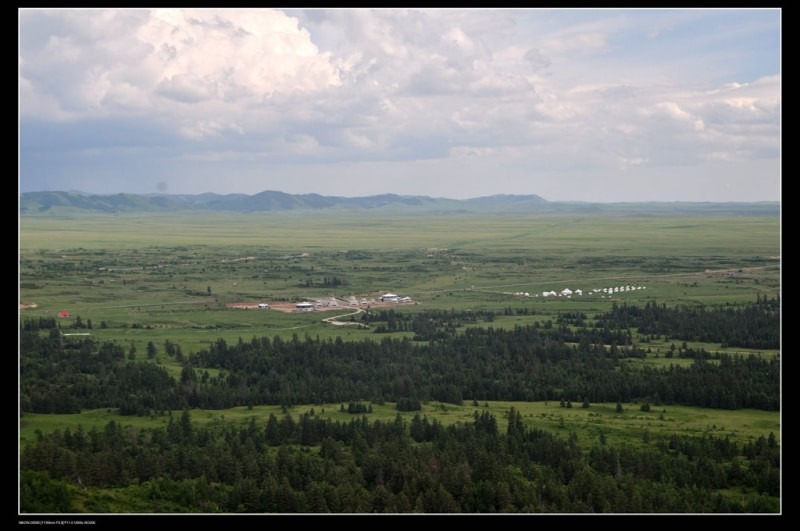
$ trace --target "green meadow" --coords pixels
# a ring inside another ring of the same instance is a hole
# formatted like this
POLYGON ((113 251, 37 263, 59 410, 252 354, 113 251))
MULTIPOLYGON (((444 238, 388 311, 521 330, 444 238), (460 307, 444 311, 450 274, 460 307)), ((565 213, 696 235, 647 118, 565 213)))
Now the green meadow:
MULTIPOLYGON (((585 408, 576 403, 564 408, 557 402, 527 402, 483 401, 476 404, 466 400, 462 406, 437 402, 424 403, 421 412, 398 412, 393 403, 370 404, 374 412, 364 414, 369 420, 393 421, 398 414, 408 423, 417 414, 447 425, 459 422, 472 423, 474 413, 487 411, 496 416, 499 430, 506 431, 508 411, 513 408, 520 412, 525 426, 550 431, 565 437, 574 432, 587 447, 604 439, 607 444, 624 444, 637 445, 651 438, 668 437, 673 434, 726 436, 740 443, 749 442, 772 433, 780 437, 780 413, 755 410, 727 410, 681 406, 651 405, 650 411, 641 411, 641 404, 623 404, 623 412, 616 413, 616 403, 597 403, 585 408)), ((171 418, 176 421, 181 417, 181 410, 148 417, 119 416, 114 410, 87 410, 79 414, 25 414, 21 420, 20 437, 23 445, 35 440, 37 431, 44 433, 69 429, 74 432, 79 426, 86 432, 95 429, 101 431, 108 422, 113 421, 134 430, 166 426, 171 418)), ((264 427, 271 413, 280 418, 287 413, 297 419, 304 414, 312 414, 318 418, 344 422, 361 418, 362 414, 350 414, 340 410, 341 404, 295 405, 285 409, 278 406, 237 407, 220 411, 197 409, 190 411, 192 421, 202 424, 221 422, 246 423, 253 417, 259 426, 264 427)))
POLYGON ((409 296, 418 304, 402 306, 402 312, 429 309, 467 309, 501 311, 507 308, 535 310, 534 319, 564 311, 594 313, 607 310, 613 302, 643 304, 649 301, 671 304, 731 304, 754 301, 757 295, 776 296, 780 287, 779 220, 767 217, 708 217, 684 218, 631 216, 481 215, 448 215, 417 217, 408 215, 296 212, 261 214, 91 215, 63 218, 26 216, 21 219, 20 248, 20 302, 38 305, 23 311, 24 316, 53 316, 60 310, 93 322, 93 333, 102 339, 132 340, 172 338, 193 351, 208 340, 293 333, 356 338, 368 336, 370 331, 336 328, 319 322, 334 313, 303 315, 228 309, 226 302, 296 301, 328 297, 373 299, 386 291, 409 296), (582 296, 544 298, 542 292, 582 289, 582 296), (636 289, 608 294, 598 290, 628 286, 636 289))
MULTIPOLYGON (((562 312, 585 313, 589 319, 616 304, 646 303, 723 305, 754 302, 757 296, 775 297, 780 292, 779 219, 765 216, 675 216, 622 212, 617 215, 501 214, 450 214, 418 216, 375 211, 367 213, 299 211, 255 214, 217 213, 161 215, 127 214, 123 215, 25 216, 20 219, 20 303, 36 305, 19 310, 21 318, 54 317, 62 310, 71 313, 62 323, 62 332, 84 334, 134 347, 136 359, 145 359, 145 347, 151 340, 159 351, 154 361, 178 377, 181 365, 161 352, 166 340, 179 344, 185 353, 196 352, 222 337, 229 343, 261 336, 340 337, 345 340, 379 339, 372 329, 326 324, 321 319, 353 311, 347 308, 303 314, 228 308, 227 302, 292 302, 332 297, 375 299, 387 291, 411 297, 415 304, 396 306, 396 312, 418 312, 428 309, 490 311, 498 313, 493 322, 468 325, 506 328, 556 319, 562 312), (582 295, 543 297, 542 292, 582 289, 582 295), (92 329, 68 329, 77 316, 92 323, 92 329)), ((619 416, 609 404, 567 410, 555 404, 515 404, 529 424, 593 439, 602 431, 610 442, 640 439, 644 433, 723 431, 744 439, 778 429, 777 413, 702 411, 681 407, 655 408, 645 415, 632 404, 619 416)), ((102 409, 75 415, 24 415, 20 437, 29 441, 35 429, 45 431, 80 424, 98 427, 113 418, 137 427, 164 424, 165 418, 122 418, 102 409)), ((662 356, 674 341, 654 337, 647 358, 630 363, 688 364, 692 361, 662 356)), ((469 419, 474 407, 426 405, 424 413, 446 422, 469 419)), ((192 412, 195 421, 224 415, 227 420, 270 413, 276 408, 256 405, 252 411, 192 412)), ((778 351, 760 351, 689 342, 688 347, 776 356, 778 351)), ((395 416, 391 407, 376 406, 374 416, 395 416)), ((490 403, 490 410, 500 413, 512 404, 490 403)), ((327 405, 325 414, 337 419, 336 405, 327 405)))

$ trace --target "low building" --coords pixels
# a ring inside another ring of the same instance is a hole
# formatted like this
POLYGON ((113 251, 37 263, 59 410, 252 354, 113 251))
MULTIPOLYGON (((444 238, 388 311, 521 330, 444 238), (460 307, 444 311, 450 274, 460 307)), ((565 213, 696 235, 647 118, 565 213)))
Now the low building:
POLYGON ((400 297, 398 295, 390 293, 386 293, 380 297, 381 302, 388 302, 395 303, 399 302, 400 297))
POLYGON ((58 312, 58 318, 68 318, 70 317, 70 313, 66 311, 60 311, 62 312, 58 312))
POLYGON ((259 309, 264 309, 264 310, 269 308, 269 304, 265 303, 262 303, 258 304, 258 306, 259 309))
POLYGON ((309 302, 301 302, 296 304, 296 308, 295 311, 300 312, 310 312, 314 311, 314 304, 309 302))

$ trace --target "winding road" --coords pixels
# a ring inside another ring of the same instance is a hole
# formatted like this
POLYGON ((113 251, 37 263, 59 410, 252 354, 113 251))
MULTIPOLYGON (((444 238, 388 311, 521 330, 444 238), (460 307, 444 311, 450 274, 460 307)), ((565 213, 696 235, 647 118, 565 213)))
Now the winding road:
POLYGON ((359 307, 356 311, 345 314, 329 317, 322 320, 323 322, 337 326, 356 325, 360 325, 361 323, 353 321, 339 321, 340 318, 347 317, 358 314, 365 311, 359 307))

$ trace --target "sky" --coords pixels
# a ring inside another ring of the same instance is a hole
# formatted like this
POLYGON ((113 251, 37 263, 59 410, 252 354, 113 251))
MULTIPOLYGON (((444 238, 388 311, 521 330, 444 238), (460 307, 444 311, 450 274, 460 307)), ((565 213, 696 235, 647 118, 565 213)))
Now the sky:
POLYGON ((54 190, 93 193, 258 193, 266 190, 354 197, 388 193, 463 198, 502 194, 537 194, 551 201, 627 202, 638 201, 779 201, 781 192, 781 9, 121 9, 109 9, 19 9, 18 77, 19 81, 19 184, 21 192, 54 190))

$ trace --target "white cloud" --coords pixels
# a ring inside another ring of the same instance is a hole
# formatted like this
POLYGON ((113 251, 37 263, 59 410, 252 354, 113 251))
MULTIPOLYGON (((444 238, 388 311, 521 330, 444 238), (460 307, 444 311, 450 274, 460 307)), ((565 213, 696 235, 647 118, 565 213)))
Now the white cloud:
MULTIPOLYGON (((56 11, 47 16, 62 17, 79 26, 81 40, 69 35, 52 35, 39 46, 22 38, 22 50, 25 60, 20 69, 28 83, 23 94, 22 115, 36 111, 25 104, 33 98, 53 97, 61 101, 62 107, 83 116, 96 116, 114 112, 114 107, 151 108, 158 113, 177 114, 170 101, 198 104, 207 101, 260 102, 277 93, 318 92, 341 84, 339 67, 333 62, 330 53, 320 53, 307 32, 298 27, 298 22, 279 11, 269 10, 194 10, 88 10, 80 20, 72 10, 56 11)), ((200 106, 183 113, 201 113, 215 110, 200 106)), ((240 108, 227 108, 226 112, 242 112, 240 108)))
MULTIPOLYGON (((713 161, 776 160, 780 152, 781 73, 762 71, 769 49, 750 58, 774 23, 768 17, 748 25, 753 16, 738 17, 739 31, 719 22, 697 44, 686 30, 716 21, 715 12, 598 10, 341 9, 325 10, 165 9, 21 10, 19 64, 20 114, 23 132, 28 123, 67 123, 77 133, 96 121, 116 123, 130 120, 172 142, 160 143, 174 161, 214 161, 204 172, 223 171, 223 164, 254 164, 251 173, 237 167, 237 175, 256 175, 268 164, 292 165, 292 172, 317 172, 325 162, 361 175, 354 167, 413 163, 413 171, 432 171, 413 183, 433 188, 433 180, 506 171, 509 177, 492 179, 492 183, 510 186, 506 193, 580 190, 568 183, 621 170, 642 175, 655 168, 700 165, 713 161)), ((388 184, 396 187, 404 170, 381 166, 381 174, 394 176, 388 184)), ((242 191, 258 192, 263 181, 242 177, 242 191)), ((102 147, 103 138, 72 134, 91 144, 81 149, 102 147)), ((24 145, 46 150, 43 137, 29 136, 24 145)), ((484 190, 484 184, 475 182, 458 190, 484 190)))
POLYGON ((351 129, 343 131, 343 134, 346 144, 360 150, 368 150, 376 147, 376 138, 368 136, 368 134, 360 133, 351 129))
MULTIPOLYGON (((665 102, 660 102, 655 104, 655 108, 662 114, 680 121, 692 121, 692 116, 680 108, 675 102, 669 101, 665 102)), ((645 111, 646 114, 649 111, 645 111)))
POLYGON ((209 99, 213 96, 213 86, 211 86, 202 79, 191 73, 183 73, 181 74, 176 74, 170 77, 164 77, 157 87, 156 92, 164 96, 181 102, 194 103, 209 99))
POLYGON ((292 152, 300 155, 311 154, 316 152, 320 146, 319 142, 313 135, 298 134, 297 135, 293 135, 286 140, 286 145, 292 152))
POLYGON ((227 128, 225 125, 211 120, 202 120, 183 124, 179 130, 180 134, 185 137, 191 139, 201 139, 210 136, 215 136, 219 134, 227 128))

